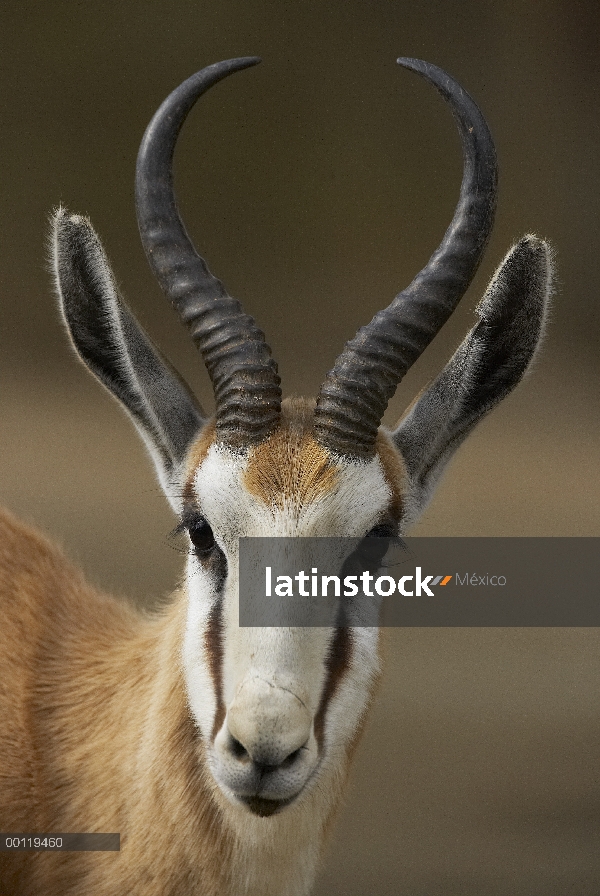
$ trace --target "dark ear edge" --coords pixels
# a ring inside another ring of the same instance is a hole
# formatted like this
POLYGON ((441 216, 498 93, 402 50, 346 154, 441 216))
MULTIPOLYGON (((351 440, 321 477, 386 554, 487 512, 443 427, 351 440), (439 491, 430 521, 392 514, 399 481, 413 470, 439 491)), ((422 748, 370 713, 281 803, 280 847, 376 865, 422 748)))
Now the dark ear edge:
POLYGON ((176 471, 185 459, 189 447, 206 423, 205 415, 186 383, 163 356, 136 320, 119 295, 111 269, 101 244, 88 219, 59 208, 52 218, 52 261, 61 310, 73 345, 79 357, 128 412, 151 453, 161 483, 169 498, 176 471))
POLYGON ((403 456, 411 481, 413 517, 422 511, 448 461, 475 425, 519 383, 529 366, 540 344, 546 322, 553 275, 553 257, 549 245, 534 235, 526 235, 511 249, 498 269, 477 309, 480 320, 467 336, 443 371, 416 401, 392 435, 394 443, 403 456))

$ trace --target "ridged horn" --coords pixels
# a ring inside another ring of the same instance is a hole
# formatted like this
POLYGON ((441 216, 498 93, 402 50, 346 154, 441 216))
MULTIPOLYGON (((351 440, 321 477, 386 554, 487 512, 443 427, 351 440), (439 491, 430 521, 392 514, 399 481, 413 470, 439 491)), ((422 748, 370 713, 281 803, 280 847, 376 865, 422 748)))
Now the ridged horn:
POLYGON ((453 219, 440 245, 425 267, 385 310, 381 311, 349 341, 322 385, 315 410, 315 434, 320 443, 335 453, 360 459, 372 458, 378 429, 388 403, 401 379, 431 341, 451 314, 468 287, 477 269, 492 228, 496 202, 497 170, 495 149, 488 127, 476 104, 457 82, 441 69, 422 60, 399 58, 397 63, 419 74, 434 85, 450 106, 461 136, 464 160, 464 168, 459 200, 453 219))
POLYGON ((172 160, 178 134, 192 106, 209 88, 230 74, 261 62, 255 56, 224 61, 207 67, 190 77, 171 93, 156 112, 145 133, 139 150, 136 173, 136 208, 141 239, 150 265, 163 290, 188 328, 208 370, 213 385, 216 405, 216 433, 218 442, 237 448, 257 443, 269 435, 278 424, 281 405, 281 391, 277 368, 263 334, 249 315, 245 314, 239 302, 229 296, 222 283, 211 274, 204 259, 196 252, 178 213, 173 187, 172 160))

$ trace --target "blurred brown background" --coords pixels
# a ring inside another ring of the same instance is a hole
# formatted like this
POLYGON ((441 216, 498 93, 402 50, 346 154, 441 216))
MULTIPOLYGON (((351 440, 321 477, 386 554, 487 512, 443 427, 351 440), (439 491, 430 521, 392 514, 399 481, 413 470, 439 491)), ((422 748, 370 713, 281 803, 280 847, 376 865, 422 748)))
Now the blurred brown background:
MULTIPOLYGON (((501 168, 498 219, 485 261, 461 308, 400 387, 385 419, 390 423, 449 355, 473 320, 472 310, 511 241, 530 229, 552 240, 557 252, 558 286, 549 334, 532 376, 466 443, 418 529, 418 534, 598 536, 600 532, 599 440, 600 254, 597 249, 600 6, 590 0, 384 2, 283 3, 272 0, 29 2, 5 5, 2 15, 2 213, 0 217, 0 500, 56 537, 99 585, 148 602, 173 588, 183 563, 166 538, 174 523, 140 442, 120 409, 72 358, 58 315, 45 262, 46 217, 57 203, 90 215, 105 244, 126 297, 152 335, 210 407, 208 380, 191 345, 146 268, 132 208, 136 150, 147 122, 168 91, 199 67, 227 57, 259 53, 264 63, 217 86, 190 116, 177 148, 176 181, 185 220, 212 268, 266 330, 288 393, 314 393, 346 339, 411 280, 440 240, 453 212, 461 176, 460 146, 450 114, 431 87, 393 63, 398 55, 419 56, 447 68, 477 98, 495 135, 501 168)), ((409 894, 413 896, 555 896, 600 893, 600 638, 595 630, 396 630, 387 633, 387 673, 354 768, 349 795, 316 890, 317 894, 409 894)))

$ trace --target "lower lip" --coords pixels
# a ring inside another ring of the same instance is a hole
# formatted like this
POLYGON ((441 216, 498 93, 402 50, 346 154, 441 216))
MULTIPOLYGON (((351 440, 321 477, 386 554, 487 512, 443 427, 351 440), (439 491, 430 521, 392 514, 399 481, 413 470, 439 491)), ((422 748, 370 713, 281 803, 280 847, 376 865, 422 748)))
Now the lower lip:
POLYGON ((255 815, 266 818, 277 814, 292 803, 296 797, 292 797, 286 800, 271 800, 256 796, 254 797, 237 797, 238 800, 255 815))

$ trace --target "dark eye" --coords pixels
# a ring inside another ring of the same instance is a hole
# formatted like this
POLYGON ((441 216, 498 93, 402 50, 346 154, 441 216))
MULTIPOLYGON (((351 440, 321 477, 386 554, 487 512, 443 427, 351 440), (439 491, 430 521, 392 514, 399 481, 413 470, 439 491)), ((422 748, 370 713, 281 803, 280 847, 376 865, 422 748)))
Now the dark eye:
POLYGON ((391 542, 396 536, 395 527, 391 524, 379 524, 370 530, 359 543, 357 547, 344 563, 343 574, 358 574, 365 570, 375 571, 387 553, 391 542))
POLYGON ((190 539, 195 549, 198 554, 205 554, 211 551, 215 545, 214 536, 211 528, 207 521, 202 517, 196 517, 188 523, 187 527, 190 539))
POLYGON ((390 546, 390 544, 395 535, 394 527, 390 524, 379 524, 370 530, 363 539, 357 551, 357 553, 361 560, 365 568, 370 568, 375 569, 386 555, 390 546))
POLYGON ((395 528, 390 524, 381 524, 376 526, 367 533, 367 538, 387 538, 389 539, 395 537, 396 533, 395 528))

